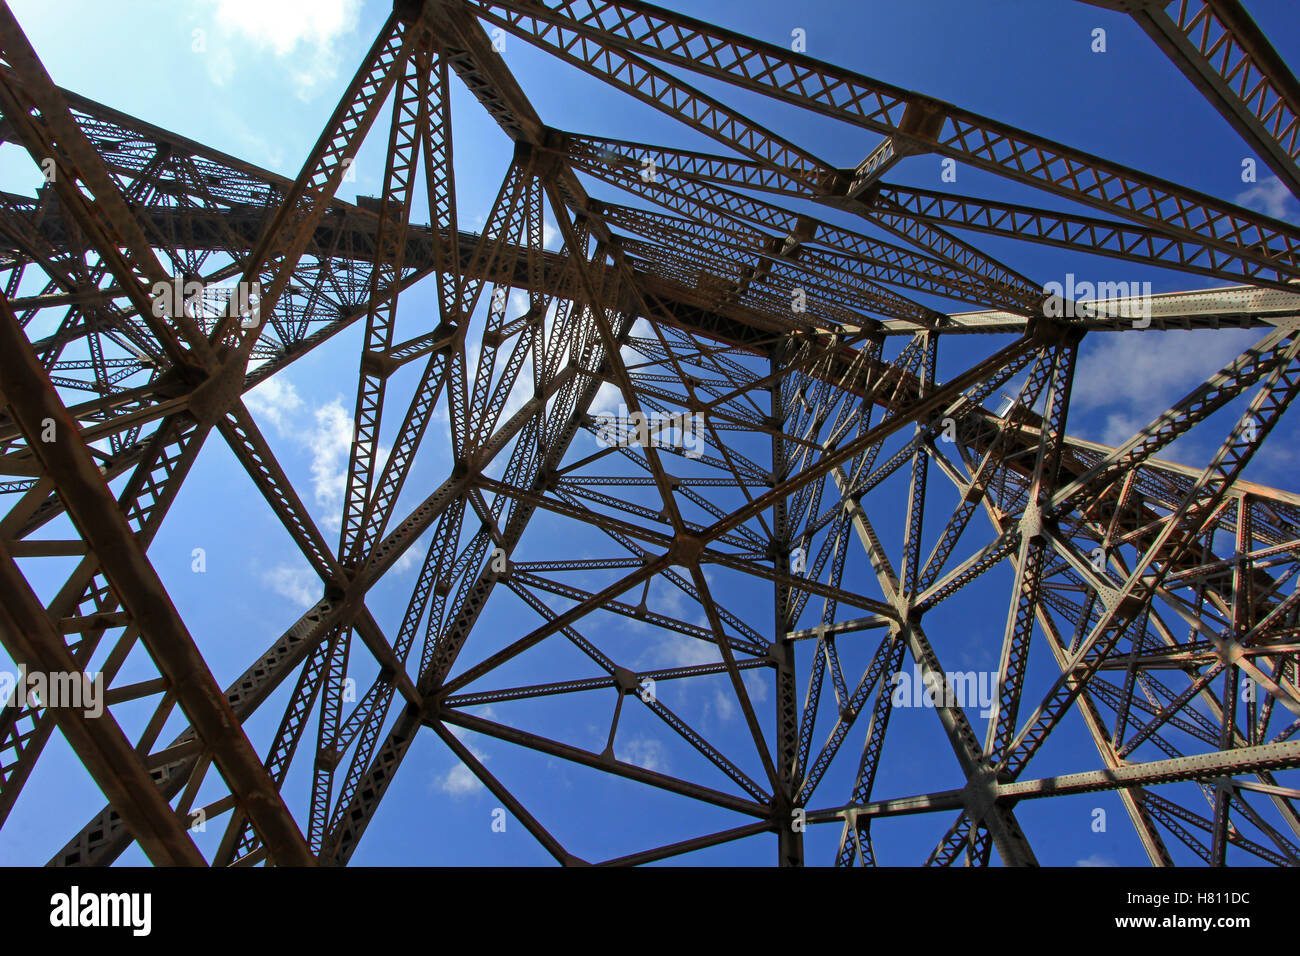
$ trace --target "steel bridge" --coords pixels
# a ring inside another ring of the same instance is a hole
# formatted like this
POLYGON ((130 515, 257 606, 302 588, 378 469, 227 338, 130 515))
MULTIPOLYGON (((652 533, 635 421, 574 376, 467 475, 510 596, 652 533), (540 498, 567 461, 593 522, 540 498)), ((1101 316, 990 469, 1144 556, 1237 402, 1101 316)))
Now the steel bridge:
MULTIPOLYGON (((398 0, 293 181, 58 87, 7 7, 0 4, 0 138, 23 148, 46 175, 35 196, 0 193, 0 640, 28 672, 104 675, 105 713, 16 693, 0 713, 0 824, 10 816, 57 728, 108 802, 92 820, 73 820, 52 865, 109 865, 134 843, 156 865, 347 864, 422 728, 429 728, 558 863, 638 864, 765 835, 783 866, 804 864, 805 833, 822 826, 838 834, 837 865, 876 865, 872 835, 900 815, 932 815, 931 865, 1036 865, 1035 830, 1016 819, 1024 802, 1113 791, 1151 864, 1300 863, 1300 495, 1242 478, 1300 388, 1300 228, 918 93, 636 0, 398 0), (206 622, 183 620, 148 552, 206 441, 230 449, 319 580, 319 600, 223 689, 204 655, 206 622), (1073 437, 1066 425, 1083 337, 1152 335, 1159 329, 1257 329, 1258 341, 1116 448, 1073 437), (327 539, 248 408, 247 393, 346 330, 360 331, 354 423, 337 541, 327 539), (615 858, 578 854, 563 822, 532 813, 528 776, 493 772, 463 738, 467 732, 654 789, 733 823, 615 858), (547 126, 493 44, 501 35, 536 47, 718 143, 716 154, 547 126), (979 247, 985 236, 1070 252, 1187 274, 1187 292, 1151 296, 1139 322, 1123 302, 1068 302, 979 247), (515 145, 507 172, 480 233, 458 222, 451 85, 462 82, 515 145), (945 603, 983 593, 976 608, 999 607, 994 701, 985 719, 962 701, 941 658, 960 644, 927 626, 945 603), (839 168, 697 87, 696 77, 817 114, 875 144, 855 168, 839 168), (916 667, 946 746, 925 754, 936 784, 923 793, 878 786, 878 771, 903 748, 894 675, 916 667), (1045 194, 1043 208, 890 183, 891 170, 917 156, 949 159, 1045 194), (620 728, 647 719, 698 758, 682 776, 618 755, 620 728), (513 704, 559 698, 609 730, 604 750, 549 735, 513 704), (743 731, 720 743, 668 707, 694 685, 725 696, 743 731), (620 629, 692 642, 705 662, 649 669, 606 638, 620 629), (366 137, 387 137, 381 195, 349 204, 336 196, 366 137), (373 591, 405 556, 420 568, 401 615, 378 607, 373 591), (699 420, 704 446, 693 454, 648 432, 667 415, 699 420), (1192 430, 1218 450, 1199 468, 1171 461, 1165 449, 1192 430), (439 483, 410 482, 418 450, 438 444, 452 463, 439 483), (272 736, 252 727, 271 697, 288 702, 272 736), (1035 757, 1072 733, 1071 772, 1035 757), (487 608, 505 604, 515 630, 475 628, 487 608), (581 559, 557 551, 563 526, 592 549, 581 559), (614 391, 627 420, 598 417, 600 390, 614 391), (199 287, 189 308, 159 292, 199 287), (258 284, 252 311, 228 292, 258 284), (544 221, 557 223, 561 248, 545 248, 544 221), (310 787, 285 786, 295 758, 310 787), (197 840, 196 817, 221 836, 197 840), (412 221, 418 192, 430 222, 412 221)), ((1091 0, 1135 19, 1292 194, 1300 197, 1300 84, 1238 0, 1091 0)))

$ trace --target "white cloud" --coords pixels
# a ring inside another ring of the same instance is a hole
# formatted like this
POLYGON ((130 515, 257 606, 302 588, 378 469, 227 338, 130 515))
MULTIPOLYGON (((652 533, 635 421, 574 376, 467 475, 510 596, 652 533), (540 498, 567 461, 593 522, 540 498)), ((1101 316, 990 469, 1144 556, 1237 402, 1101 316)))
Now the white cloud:
POLYGON ((1150 422, 1149 418, 1140 420, 1136 417, 1121 412, 1107 415, 1105 424, 1100 441, 1104 444, 1118 447, 1126 442, 1142 428, 1150 422))
POLYGON ((1260 338, 1263 333, 1258 330, 1218 330, 1127 333, 1098 333, 1087 341, 1081 354, 1072 391, 1072 410, 1125 405, 1127 417, 1145 424, 1161 413, 1260 338))
POLYGON ((315 426, 306 438, 312 456, 311 469, 313 488, 316 501, 326 509, 325 525, 336 530, 341 526, 341 513, 346 484, 347 467, 353 435, 353 420, 344 408, 341 396, 314 411, 315 426))
MULTIPOLYGON (((341 527, 341 516, 347 479, 347 472, 354 435, 354 420, 344 407, 342 396, 337 396, 334 400, 313 410, 315 425, 303 438, 311 454, 311 469, 313 489, 316 501, 325 509, 326 515, 322 522, 330 529, 337 530, 341 527)), ((381 475, 391 449, 380 446, 375 455, 374 472, 376 478, 381 475)))
POLYGON ((656 631, 663 635, 658 642, 647 648, 646 652, 640 659, 638 665, 645 668, 689 667, 721 662, 721 655, 715 643, 690 637, 673 632, 656 631))
POLYGON ((287 419, 302 410, 303 402, 292 382, 280 375, 276 375, 269 378, 247 393, 244 400, 246 405, 251 412, 270 423, 277 433, 283 436, 291 434, 294 430, 287 419))
POLYGON ((508 421, 524 407, 534 397, 534 390, 531 376, 525 368, 515 381, 497 420, 498 429, 508 421))
POLYGON ((235 54, 245 53, 251 58, 270 53, 287 64, 298 97, 307 101, 337 75, 341 61, 340 40, 357 28, 362 0, 205 0, 204 5, 212 17, 213 35, 206 38, 208 72, 214 83, 221 85, 232 79, 238 65, 235 54))
MULTIPOLYGON (((628 622, 620 626, 649 631, 656 641, 647 645, 636 665, 645 668, 687 667, 721 662, 722 658, 717 646, 712 640, 691 637, 642 622, 628 622)), ((651 610, 683 622, 707 629, 709 624, 699 605, 673 582, 656 576, 646 599, 647 607, 651 610)))
POLYGON ((234 57, 229 46, 220 46, 208 52, 205 63, 209 77, 215 85, 226 86, 235 76, 237 69, 234 57))
POLYGON ((1117 864, 1112 860, 1103 857, 1098 854, 1095 854, 1087 858, 1081 859, 1076 861, 1076 867, 1115 867, 1117 864))
POLYGON ((422 563, 430 546, 432 532, 429 532, 408 547, 392 566, 390 573, 394 575, 399 575, 408 571, 418 563, 422 563))
MULTIPOLYGON (((739 703, 728 677, 724 675, 721 679, 725 682, 722 687, 715 689, 711 705, 705 704, 706 717, 710 710, 722 721, 730 721, 739 711, 739 703)), ((768 687, 761 672, 754 670, 741 671, 741 678, 752 705, 760 704, 768 700, 768 687)))
MULTIPOLYGON (((434 777, 434 788, 455 798, 460 799, 485 789, 484 785, 464 763, 457 762, 446 774, 434 777)), ((478 761, 487 763, 488 757, 472 746, 467 745, 469 750, 478 761)))
POLYGON ((461 798, 484 789, 482 782, 463 764, 457 764, 444 776, 438 779, 438 789, 456 798, 461 798))
POLYGON ((1259 181, 1235 197, 1236 203, 1256 210, 1274 218, 1288 218, 1288 208, 1293 197, 1287 187, 1276 176, 1270 176, 1259 181))
MULTIPOLYGON (((526 361, 515 379, 497 420, 497 427, 506 422, 534 397, 534 385, 530 369, 530 362, 526 361)), ((530 308, 529 296, 521 290, 511 290, 505 315, 506 323, 512 322, 527 313, 530 308)), ((521 332, 502 346, 496 358, 494 373, 499 376, 505 365, 509 350, 513 349, 526 333, 521 332)), ((468 369, 476 369, 481 349, 479 345, 467 345, 468 369)), ((500 377, 492 384, 493 392, 500 382, 500 377)), ((549 330, 549 320, 545 315, 543 320, 549 330)))
POLYGON ((511 321, 528 312, 530 305, 528 294, 517 289, 511 291, 508 302, 507 317, 507 321, 511 321))
POLYGON ((310 568, 283 564, 279 564, 262 575, 262 582, 276 593, 305 609, 315 604, 321 595, 320 581, 310 568))
POLYGON ((714 700, 714 709, 720 719, 728 722, 736 713, 737 706, 732 694, 730 685, 725 691, 720 689, 715 691, 714 700))
POLYGON ((635 736, 616 746, 616 758, 621 761, 634 764, 648 770, 662 773, 667 772, 668 763, 662 742, 657 739, 641 736, 635 736))
POLYGON ((406 550, 402 554, 392 566, 391 572, 394 576, 401 575, 405 573, 415 566, 416 562, 422 558, 417 545, 413 545, 406 550))
MULTIPOLYGON (((321 521, 325 528, 336 531, 340 528, 348 465, 354 436, 354 422, 341 394, 324 405, 312 407, 301 398, 292 382, 279 375, 266 380, 244 397, 248 408, 261 420, 269 423, 280 436, 288 438, 307 450, 310 458, 311 484, 315 502, 322 507, 324 515, 321 521)), ((423 556, 423 550, 417 544, 406 551, 395 567, 398 572, 406 570, 423 556)), ((380 445, 376 453, 374 471, 376 478, 382 473, 392 448, 380 445)))
POLYGON ((598 390, 590 406, 589 413, 594 416, 598 415, 603 412, 612 413, 617 413, 624 400, 621 392, 617 386, 611 382, 605 380, 598 390))

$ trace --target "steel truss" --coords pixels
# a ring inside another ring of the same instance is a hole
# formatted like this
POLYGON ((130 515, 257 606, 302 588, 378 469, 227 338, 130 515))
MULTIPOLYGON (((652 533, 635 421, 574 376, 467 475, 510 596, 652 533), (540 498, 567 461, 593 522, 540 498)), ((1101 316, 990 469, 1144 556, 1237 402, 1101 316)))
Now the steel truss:
MULTIPOLYGON (((874 865, 884 817, 936 813, 929 865, 1037 863, 1021 802, 1116 790, 1150 863, 1300 862, 1300 496, 1241 478, 1300 388, 1300 228, 910 91, 635 0, 398 0, 296 179, 291 181, 56 87, 7 8, 0 5, 0 134, 54 174, 37 196, 0 195, 0 495, 0 636, 12 660, 38 672, 102 671, 109 683, 104 716, 16 695, 0 713, 0 824, 9 816, 57 727, 110 803, 51 859, 53 865, 108 865, 134 842, 157 864, 346 864, 421 728, 428 727, 559 863, 642 864, 760 835, 775 835, 781 865, 803 864, 806 826, 838 831, 837 865, 874 865), (223 691, 148 557, 149 546, 213 430, 231 450, 320 581, 320 599, 223 691), (1229 287, 1155 297, 1151 329, 1259 329, 1259 341, 1117 448, 1073 438, 1066 427, 1080 343, 1086 335, 1143 335, 1124 311, 1050 308, 1043 286, 978 248, 975 232, 1209 277, 1229 287), (459 736, 464 730, 732 813, 735 825, 610 859, 580 859, 555 821, 531 813, 525 780, 499 778, 459 736), (353 433, 337 544, 325 537, 249 411, 244 394, 350 327, 361 329, 353 433), (536 46, 720 143, 718 155, 544 126, 488 34, 536 46), (1001 598, 1011 580, 991 714, 981 729, 940 661, 960 644, 926 624, 943 604, 973 592, 1001 598), (451 84, 462 81, 515 144, 501 188, 479 234, 457 222, 451 84), (893 677, 916 663, 955 761, 926 753, 957 785, 884 797, 879 782, 900 746, 893 677), (856 168, 840 169, 691 84, 697 74, 837 120, 876 143, 856 168), (921 153, 951 158, 1089 209, 1064 212, 888 183, 892 167, 921 153), (603 751, 482 710, 564 697, 611 721, 603 751), (681 777, 620 755, 620 724, 656 717, 701 759, 681 777), (743 724, 742 747, 712 742, 646 686, 718 692, 743 724), (703 662, 647 667, 602 640, 622 626, 700 648, 703 662), (352 205, 335 197, 366 136, 387 137, 381 196, 352 205), (409 553, 420 568, 398 627, 382 626, 371 590, 409 553), (199 308, 156 308, 155 288, 259 282, 254 321, 232 296, 205 291, 199 308), (606 556, 563 557, 528 528, 539 512, 548 524, 602 532, 606 556), (438 441, 445 412, 452 468, 431 491, 409 482, 418 450, 438 441), (1069 734, 1096 747, 1097 760, 1060 774, 1038 755, 1069 734), (1193 428, 1219 448, 1201 469, 1160 457, 1193 428), (696 420, 703 444, 695 456, 638 428, 696 420), (72 568, 52 596, 36 593, 29 570, 50 557, 72 568), (594 409, 609 387, 630 416, 614 440, 594 409), (272 737, 252 733, 253 718, 279 689, 287 704, 272 737), (435 287, 437 316, 411 331, 410 289, 435 287), (524 623, 503 638, 476 626, 491 602, 524 623), (201 853, 189 828, 196 816, 220 824, 220 845, 201 853), (117 679, 142 647, 157 677, 117 679), (295 757, 310 781, 305 802, 285 787, 295 757), (938 377, 940 343, 962 371, 938 377), (141 731, 113 714, 150 708, 141 731), (559 225, 560 251, 544 247, 546 220, 559 225), (411 221, 422 188, 431 223, 411 221)), ((1300 85, 1237 0, 1088 0, 1132 15, 1298 197, 1300 85)))

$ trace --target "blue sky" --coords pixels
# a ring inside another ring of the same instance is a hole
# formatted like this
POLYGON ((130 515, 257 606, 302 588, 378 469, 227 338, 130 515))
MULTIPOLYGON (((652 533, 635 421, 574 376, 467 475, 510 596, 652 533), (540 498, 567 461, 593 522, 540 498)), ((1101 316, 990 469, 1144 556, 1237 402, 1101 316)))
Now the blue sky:
MULTIPOLYGON (((1261 167, 1259 184, 1241 182, 1241 161, 1252 153, 1145 35, 1121 15, 1065 0, 916 0, 899 3, 746 1, 665 5, 781 45, 803 29, 809 54, 1292 222, 1300 207, 1261 167), (1097 26, 1107 30, 1107 53, 1089 49, 1097 26)), ((388 12, 387 4, 352 0, 135 0, 122 4, 12 0, 9 4, 57 84, 278 173, 294 177, 388 12)), ((220 682, 226 684, 318 598, 319 584, 223 442, 212 436, 149 554, 220 682), (207 552, 207 573, 190 571, 195 547, 207 552)), ((587 860, 608 858, 748 822, 734 814, 467 733, 463 738, 561 842, 587 860)), ((419 736, 354 858, 355 864, 546 863, 550 858, 516 821, 493 833, 490 812, 498 803, 427 728, 419 736)), ((1083 343, 1070 415, 1074 435, 1118 444, 1260 336, 1263 332, 1092 334, 1083 343)), ((245 397, 327 539, 336 542, 361 330, 358 324, 245 397)), ((502 54, 545 123, 571 131, 720 152, 720 146, 510 37, 502 54)), ((102 803, 102 796, 57 734, 0 837, 0 863, 43 863, 102 803)), ((1016 812, 1044 864, 1125 865, 1146 862, 1115 794, 1024 803, 1016 812), (1109 814, 1105 833, 1091 828, 1098 807, 1109 814)), ((995 668, 1012 578, 1003 567, 927 616, 926 628, 947 670, 995 668)), ((452 79, 460 227, 479 229, 511 157, 510 143, 472 97, 452 79)), ((961 777, 933 712, 896 710, 875 793, 892 797, 961 786, 961 777)), ((689 80, 838 166, 853 166, 877 144, 875 135, 694 76, 689 80)), ((1155 292, 1211 287, 1213 280, 976 235, 974 242, 1039 283, 1066 276, 1150 281, 1155 292)), ((758 780, 762 771, 724 679, 665 686, 662 699, 758 780)), ((723 789, 728 781, 630 698, 615 743, 619 758, 723 789)), ((596 750, 603 747, 614 699, 603 694, 496 706, 489 716, 596 750)), ((711 659, 707 649, 609 613, 580 628, 625 666, 644 669, 711 659)), ((941 182, 939 158, 922 155, 889 172, 891 182, 1065 209, 1064 200, 964 167, 951 187, 941 182)), ((514 558, 537 561, 556 552, 593 557, 617 553, 612 541, 539 513, 514 558)), ((872 830, 880 860, 901 865, 921 861, 952 818, 939 814, 897 818, 872 830)), ((588 675, 576 653, 553 638, 479 685, 486 688, 588 675)), ((498 593, 481 618, 465 659, 476 661, 536 626, 537 615, 511 596, 498 593)), ((396 511, 400 518, 443 478, 450 461, 445 404, 441 406, 396 511)), ((1032 764, 1032 776, 1095 769, 1098 759, 1078 720, 1072 720, 1032 764)), ((711 568, 720 597, 762 633, 771 633, 770 589, 734 573, 711 568)), ((1300 64, 1300 15, 1291 0, 1255 0, 1250 10, 1287 61, 1300 64)), ((1289 418, 1247 473, 1256 481, 1294 489, 1296 420, 1289 418)), ((371 594, 368 606, 392 636, 419 568, 414 550, 371 594)), ((381 114, 340 197, 377 194, 382 186, 386 114, 381 114)), ((767 835, 697 852, 679 863, 769 864, 776 844, 767 835)), ((862 721, 819 791, 816 807, 847 802, 862 741, 862 721)), ((1240 409, 1234 406, 1178 442, 1171 457, 1204 463, 1240 409)), ((938 377, 950 377, 1003 344, 1002 338, 942 342, 938 377)), ((879 524, 897 563, 905 474, 879 490, 879 524)), ((0 188, 31 194, 40 176, 24 152, 0 147, 0 188)), ((388 447, 419 372, 415 362, 392 380, 380 451, 388 447)), ((403 299, 397 339, 429 329, 432 298, 425 288, 403 299)), ((293 681, 287 681, 250 722, 249 735, 260 749, 273 734, 293 681)), ((846 679, 854 685, 875 648, 870 632, 840 644, 846 679)), ((694 621, 703 613, 658 579, 647 604, 694 621)), ((819 826, 806 834, 809 863, 830 863, 840 828, 819 826)), ((766 728, 775 704, 766 670, 746 680, 766 728)), ((844 578, 866 595, 878 593, 855 543, 844 578)), ((1031 657, 1030 688, 1046 688, 1055 667, 1040 643, 1031 657)), ((953 506, 951 488, 927 514, 926 552, 953 506)), ((296 813, 304 807, 311 774, 297 765, 285 790, 296 813)), ((57 559, 45 559, 31 574, 43 593, 60 582, 57 559)), ((131 732, 148 719, 148 710, 124 704, 117 718, 131 732)), ((362 689, 374 675, 359 644, 352 654, 362 689)), ((598 450, 590 435, 579 435, 570 461, 598 450)), ((596 197, 631 202, 604 183, 587 184, 596 197)), ((572 580, 593 591, 610 579, 594 573, 572 580)), ((205 850, 221 838, 219 823, 198 839, 205 850)), ((797 658, 801 695, 810 647, 797 658)), ((831 216, 844 226, 869 232, 860 220, 831 216)), ((971 531, 977 544, 989 539, 987 522, 971 531)), ((428 222, 422 198, 412 220, 428 222)), ((145 861, 134 848, 121 862, 145 861)))

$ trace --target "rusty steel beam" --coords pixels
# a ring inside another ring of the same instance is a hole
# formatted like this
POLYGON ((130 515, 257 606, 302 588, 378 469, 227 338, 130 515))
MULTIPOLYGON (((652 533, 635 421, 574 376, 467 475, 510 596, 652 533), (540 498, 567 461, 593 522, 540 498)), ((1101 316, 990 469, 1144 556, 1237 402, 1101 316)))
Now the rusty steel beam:
POLYGON ((6 300, 0 303, 0 378, 9 408, 68 507, 69 513, 86 543, 93 550, 124 606, 140 630, 142 640, 237 798, 264 835, 274 860, 304 866, 314 862, 292 817, 244 733, 150 563, 134 539, 74 423, 35 358, 6 300), (42 441, 42 432, 52 425, 56 440, 42 441))
MULTIPOLYGON (((84 707, 45 701, 61 732, 119 813, 150 860, 158 866, 202 866, 207 865, 181 821, 162 795, 118 724, 107 711, 97 715, 87 714, 84 707)), ((0 604, 0 637, 11 657, 32 672, 48 675, 73 675, 86 688, 90 681, 83 675, 8 551, 0 542, 0 585, 6 598, 0 604)))
MULTIPOLYGON (((756 835, 771 841, 781 866, 810 863, 798 820, 841 825, 834 864, 877 866, 878 827, 897 814, 941 813, 917 863, 1033 866, 1049 852, 1018 819, 1018 802, 1116 788, 1151 863, 1300 862, 1296 740, 1300 738, 1300 494, 1240 478, 1300 389, 1300 228, 845 68, 634 0, 396 0, 296 178, 283 177, 56 87, 7 9, 0 17, 0 138, 55 163, 56 179, 34 197, 0 194, 0 478, 0 585, 10 580, 0 628, 14 657, 75 671, 101 659, 108 683, 142 646, 159 671, 110 688, 107 703, 152 708, 138 739, 26 700, 0 711, 0 823, 14 806, 57 724, 111 801, 51 861, 60 865, 110 864, 135 840, 155 862, 200 864, 182 828, 213 765, 230 788, 200 809, 225 818, 213 865, 348 863, 425 724, 558 864, 645 864, 756 835), (211 428, 217 427, 318 580, 320 599, 221 693, 145 554, 211 428), (1262 339, 1114 448, 1066 433, 1080 339, 1168 329, 1261 328, 1262 339), (353 326, 364 327, 343 509, 322 519, 239 396, 353 326), (539 781, 499 768, 458 736, 467 730, 746 819, 615 857, 532 804, 539 781), (730 156, 571 131, 542 122, 498 44, 508 33, 723 145, 730 156), (986 236, 1208 276, 1228 289, 1056 296, 979 247, 986 236), (986 594, 1010 565, 992 717, 983 727, 938 659, 944 637, 930 612, 960 592, 986 594), (963 788, 898 797, 877 772, 901 741, 890 682, 909 654, 940 696, 932 701, 963 788), (496 201, 479 234, 459 229, 453 159, 457 81, 514 144, 496 201), (733 104, 730 86, 848 125, 860 163, 837 169, 769 120, 733 104), (1044 194, 1015 203, 885 182, 923 156, 952 158, 1044 194), (604 751, 470 709, 560 697, 609 721, 604 751), (721 783, 640 767, 622 751, 643 706, 721 783), (238 300, 204 288, 202 308, 156 314, 148 283, 173 276, 205 285, 260 280, 265 312, 255 329, 237 322, 238 300), (617 658, 601 623, 631 621, 685 641, 711 659, 692 667, 617 658), (746 728, 731 741, 645 690, 649 681, 708 681, 746 728), (1031 761, 1076 710, 1095 745, 1063 776, 1031 779, 1031 761), (1208 469, 1156 458, 1193 430, 1203 436, 1230 405, 1247 409, 1208 469), (382 195, 343 203, 335 195, 368 134, 383 155, 382 195), (76 566, 43 607, 18 570, 49 556, 76 566), (499 676, 563 645, 588 669, 527 680, 499 676), (443 441, 452 460, 401 516, 419 452, 443 441), (539 616, 498 639, 480 633, 487 609, 516 598, 539 616), (385 633, 378 582, 409 592, 400 625, 385 633), (402 295, 427 277, 439 300, 433 313, 409 308, 402 295), (307 764, 311 796, 290 809, 280 791, 307 764), (852 795, 821 796, 846 762, 856 761, 852 795), (422 164, 431 222, 408 221, 422 164), (773 695, 775 725, 759 720, 757 680, 773 695), (260 757, 243 728, 275 726, 260 757), (872 572, 863 580, 849 560, 857 536, 872 572), (559 224, 561 251, 544 248, 546 220, 559 224), (583 558, 558 553, 569 541, 596 542, 583 558), (283 717, 262 710, 288 681, 283 717), (872 225, 856 233, 818 208, 872 225), (178 706, 190 725, 164 742, 178 706), (594 404, 612 387, 619 417, 594 404), (382 469, 377 444, 398 422, 382 469), (770 585, 772 609, 747 595, 770 585), (337 548, 321 535, 340 518, 337 548)), ((1234 0, 1097 1, 1134 12, 1275 170, 1295 159, 1294 78, 1234 0)))

